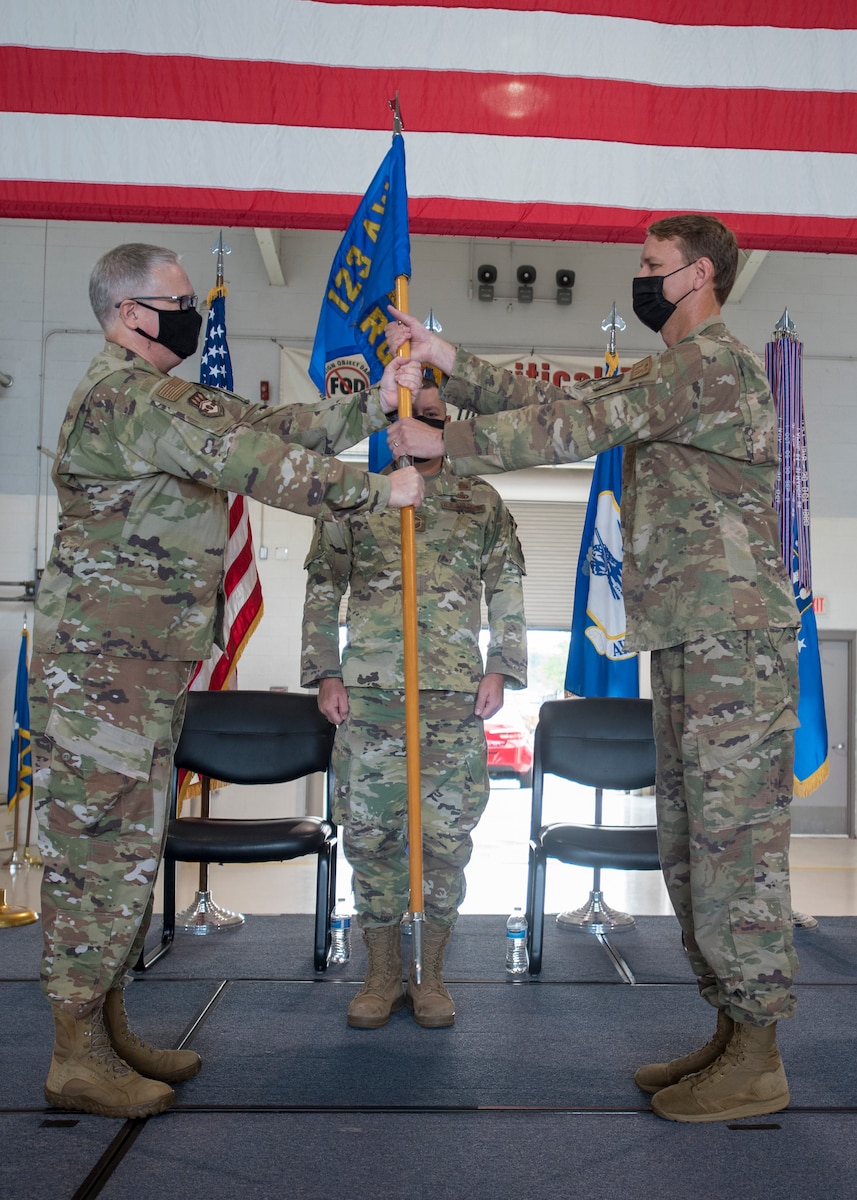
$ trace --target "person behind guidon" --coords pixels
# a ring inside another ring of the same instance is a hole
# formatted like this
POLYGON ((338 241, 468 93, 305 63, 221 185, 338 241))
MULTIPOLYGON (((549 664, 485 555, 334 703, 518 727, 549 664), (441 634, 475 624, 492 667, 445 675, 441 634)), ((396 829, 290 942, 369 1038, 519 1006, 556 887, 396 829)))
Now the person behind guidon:
POLYGON ((139 1117, 161 1112, 174 1101, 169 1084, 195 1076, 201 1061, 191 1050, 158 1050, 129 1031, 123 998, 123 977, 139 956, 150 920, 153 887, 162 852, 171 758, 182 724, 188 680, 194 661, 207 659, 221 632, 228 490, 306 515, 372 512, 422 502, 423 481, 412 467, 386 479, 324 457, 363 438, 367 426, 385 424, 385 409, 396 408, 397 382, 418 391, 420 366, 393 360, 378 387, 347 402, 265 407, 167 374, 196 350, 201 321, 189 278, 172 249, 129 243, 105 253, 92 272, 89 298, 108 339, 75 392, 62 427, 53 473, 62 515, 37 599, 30 687, 33 781, 44 861, 42 986, 54 1016, 56 1040, 44 1093, 51 1105, 114 1117, 139 1117))
MULTIPOLYGON (((440 457, 416 464, 426 483, 425 502, 416 519, 419 645, 420 769, 424 875, 423 968, 419 985, 412 970, 403 992, 400 918, 409 907, 409 871, 407 851, 407 763, 404 716, 400 522, 389 514, 355 513, 336 521, 319 520, 306 564, 308 575, 303 624, 302 687, 319 687, 319 708, 337 727, 332 763, 335 782, 334 819, 343 826, 343 848, 353 871, 357 917, 369 955, 365 984, 348 1005, 349 1026, 375 1030, 406 1003, 422 1027, 439 1028, 454 1024, 455 1005, 442 979, 443 958, 465 891, 464 871, 472 851, 472 834, 490 797, 484 722, 502 708, 505 687, 520 688, 526 685, 527 648, 521 577, 524 567, 514 521, 494 488, 479 478, 456 479, 440 457), (346 643, 340 663, 338 615, 341 599, 349 587, 346 643), (483 587, 490 631, 486 668, 479 647, 483 587)), ((448 418, 432 375, 412 403, 417 419, 442 429, 448 418)))
POLYGON ((634 1076, 660 1117, 687 1122, 720 1121, 778 1111, 789 1103, 788 1083, 776 1045, 776 1023, 795 1012, 794 975, 788 860, 797 697, 796 628, 800 621, 782 555, 773 500, 777 461, 777 419, 768 382, 760 360, 730 334, 719 315, 736 277, 738 254, 734 234, 716 218, 691 214, 659 220, 649 228, 633 290, 634 311, 642 322, 661 335, 668 350, 637 363, 625 375, 579 386, 570 397, 546 383, 517 378, 454 348, 402 313, 386 333, 392 350, 411 338, 412 353, 452 376, 444 397, 491 416, 454 424, 441 434, 408 420, 397 423, 394 436, 405 454, 448 454, 454 473, 466 473, 581 460, 617 444, 626 446, 622 500, 627 649, 651 650, 659 843, 662 867, 701 993, 717 1010, 716 1034, 704 1048, 673 1061, 641 1067, 634 1076))

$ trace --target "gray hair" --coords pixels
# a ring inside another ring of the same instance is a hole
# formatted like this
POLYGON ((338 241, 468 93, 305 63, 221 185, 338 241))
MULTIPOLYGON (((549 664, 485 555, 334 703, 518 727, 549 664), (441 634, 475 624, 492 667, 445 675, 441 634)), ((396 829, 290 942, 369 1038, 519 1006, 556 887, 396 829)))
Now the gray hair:
POLYGON ((103 329, 107 330, 115 316, 115 304, 136 295, 149 294, 152 287, 151 278, 154 271, 163 266, 179 263, 179 255, 171 249, 140 243, 121 244, 104 254, 95 265, 90 277, 89 292, 90 302, 94 313, 103 329))

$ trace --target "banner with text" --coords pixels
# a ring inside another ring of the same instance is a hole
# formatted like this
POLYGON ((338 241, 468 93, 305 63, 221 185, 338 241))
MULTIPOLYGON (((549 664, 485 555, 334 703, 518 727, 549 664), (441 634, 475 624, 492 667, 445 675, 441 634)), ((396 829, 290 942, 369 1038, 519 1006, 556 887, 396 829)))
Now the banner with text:
MULTIPOLYGON (((578 382, 593 378, 603 378, 606 373, 603 352, 559 355, 548 355, 515 352, 479 355, 489 363, 506 368, 517 375, 567 388, 578 382)), ((281 347, 280 403, 318 403, 318 393, 307 373, 311 351, 299 348, 281 347)), ((342 359, 337 365, 335 380, 329 380, 330 396, 340 395, 344 398, 370 387, 369 368, 363 356, 358 354, 342 359)), ((633 359, 620 358, 620 370, 625 371, 633 365, 633 359)))

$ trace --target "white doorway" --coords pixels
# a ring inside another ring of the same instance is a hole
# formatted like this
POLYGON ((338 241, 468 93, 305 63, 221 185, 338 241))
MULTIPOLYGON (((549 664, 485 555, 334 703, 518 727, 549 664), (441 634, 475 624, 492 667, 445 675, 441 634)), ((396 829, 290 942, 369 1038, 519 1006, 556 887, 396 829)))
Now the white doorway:
POLYGON ((854 650, 856 636, 853 632, 818 631, 828 735, 829 760, 829 775, 826 781, 808 797, 795 797, 792 804, 792 830, 794 834, 854 837, 857 833, 854 815, 854 650))

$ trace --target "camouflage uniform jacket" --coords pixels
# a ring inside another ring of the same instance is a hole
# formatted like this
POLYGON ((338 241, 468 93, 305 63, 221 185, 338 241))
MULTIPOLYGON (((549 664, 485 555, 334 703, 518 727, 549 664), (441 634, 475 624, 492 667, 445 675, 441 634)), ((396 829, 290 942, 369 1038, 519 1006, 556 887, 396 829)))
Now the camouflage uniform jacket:
MULTIPOLYGON (((513 519, 495 489, 479 478, 456 479, 445 465, 438 475, 426 478, 426 500, 416 515, 419 688, 475 693, 484 672, 478 641, 481 624, 480 601, 484 584, 490 632, 486 671, 502 673, 512 689, 526 686, 526 630, 521 579, 525 566, 513 519)), ((315 686, 323 677, 342 677, 346 686, 402 689, 404 669, 402 638, 400 516, 390 510, 377 513, 356 513, 338 521, 317 520, 314 539, 305 564, 308 577, 303 626, 302 686, 315 686), (338 617, 341 599, 350 584, 347 618, 348 639, 340 665, 338 617)))
POLYGON ((164 660, 205 660, 221 631, 223 563, 227 534, 227 492, 241 493, 271 505, 310 515, 350 509, 382 510, 389 500, 389 480, 305 450, 331 455, 361 439, 366 424, 386 425, 375 388, 346 402, 270 407, 253 404, 235 395, 169 376, 118 345, 108 342, 75 392, 61 430, 53 477, 60 503, 59 529, 38 593, 34 643, 40 653, 98 653, 164 660))
POLYGON ((576 462, 616 445, 626 446, 621 507, 624 546, 623 587, 628 625, 627 650, 654 650, 727 630, 798 626, 799 619, 791 585, 783 563, 773 499, 777 464, 777 416, 765 371, 756 356, 732 336, 719 318, 701 323, 687 337, 658 356, 645 357, 622 376, 586 383, 568 394, 551 385, 514 376, 460 351, 443 399, 494 416, 449 424, 445 433, 446 448, 455 473, 516 469, 540 464, 576 462))

